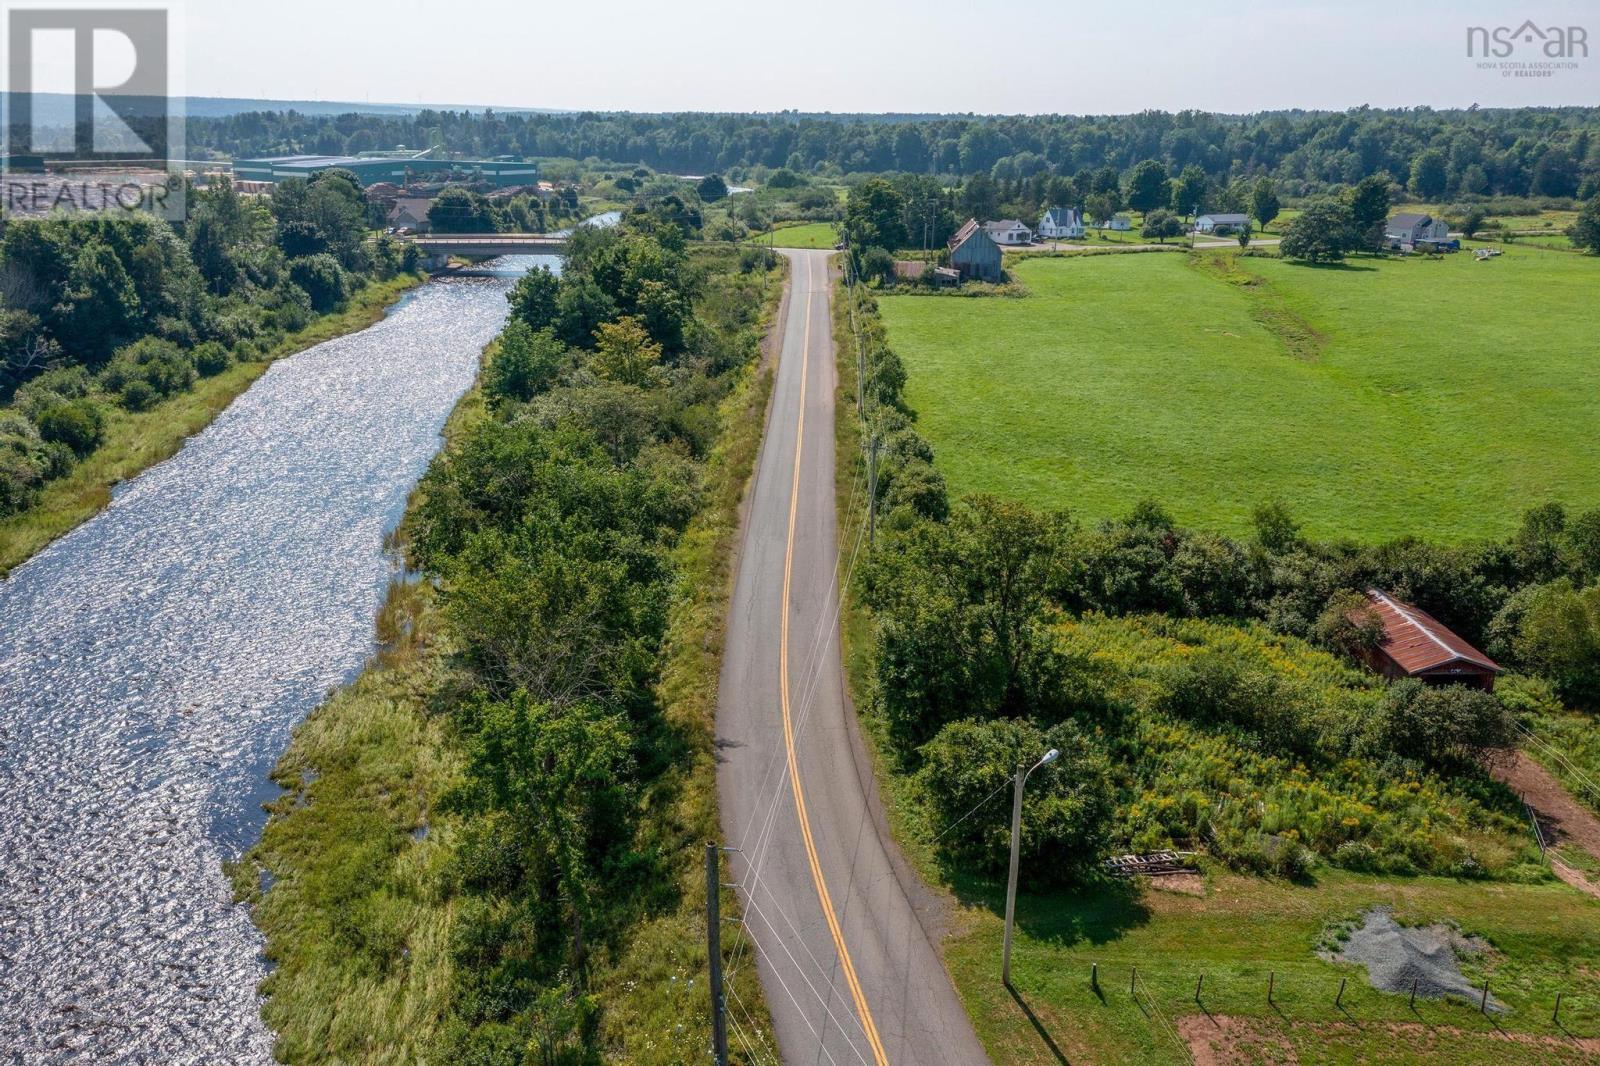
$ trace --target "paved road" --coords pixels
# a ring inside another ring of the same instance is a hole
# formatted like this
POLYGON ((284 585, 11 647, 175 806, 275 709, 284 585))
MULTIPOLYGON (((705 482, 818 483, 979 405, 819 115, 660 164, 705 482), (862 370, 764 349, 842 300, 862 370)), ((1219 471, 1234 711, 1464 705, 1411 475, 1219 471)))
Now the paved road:
POLYGON ((833 430, 835 371, 830 333, 828 251, 785 250, 793 271, 772 408, 752 490, 730 615, 718 713, 719 789, 726 840, 742 851, 731 856, 731 879, 739 882, 749 930, 738 965, 757 963, 784 1062, 922 1066, 987 1062, 933 945, 940 907, 900 858, 887 828, 842 678, 836 621, 839 553, 836 542, 833 430))

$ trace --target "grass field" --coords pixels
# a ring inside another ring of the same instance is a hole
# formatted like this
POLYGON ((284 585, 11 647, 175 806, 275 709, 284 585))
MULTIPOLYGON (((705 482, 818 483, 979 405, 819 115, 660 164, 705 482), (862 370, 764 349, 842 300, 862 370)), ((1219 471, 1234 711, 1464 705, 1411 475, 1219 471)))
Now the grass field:
POLYGON ((1222 873, 1209 876, 1205 898, 1155 890, 1019 897, 1013 968, 1014 997, 998 980, 1002 925, 999 892, 979 891, 964 898, 963 931, 945 945, 951 972, 987 1049, 997 1064, 1188 1064, 1188 1036, 1232 1045, 1225 1062, 1422 1063, 1594 1062, 1600 1041, 1600 903, 1560 884, 1532 885, 1480 884, 1429 878, 1392 880, 1320 870, 1317 885, 1296 885, 1222 873), (1403 924, 1450 920, 1491 942, 1492 952, 1462 961, 1462 972, 1511 1008, 1494 1022, 1478 1012, 1476 1002, 1419 999, 1413 1011, 1406 996, 1376 991, 1362 968, 1320 960, 1315 951, 1329 926, 1378 904, 1390 904, 1403 924), (1550 1022, 1556 991, 1565 991, 1560 1029, 1550 1022), (1265 1001, 1269 974, 1274 974, 1274 1003, 1265 1001), (1091 965, 1097 963, 1100 989, 1090 988, 1091 965), (1201 974, 1205 978, 1199 1005, 1194 996, 1201 974), (1129 994, 1137 966, 1138 1000, 1129 994), (1349 982, 1336 1007, 1341 977, 1349 982))
POLYGON ((1182 521, 1239 532, 1257 503, 1282 498, 1314 535, 1374 539, 1414 532, 1442 542, 1509 533, 1526 507, 1550 498, 1580 509, 1600 503, 1600 454, 1589 444, 1600 417, 1600 366, 1592 358, 1591 294, 1600 277, 1600 260, 1514 247, 1489 264, 1460 255, 1435 260, 1362 258, 1324 268, 1220 253, 1029 259, 1015 263, 1014 273, 1034 294, 1025 300, 949 300, 915 296, 885 296, 882 317, 910 375, 906 394, 955 494, 992 491, 1097 517, 1125 513, 1140 498, 1158 499, 1182 521))
POLYGON ((832 249, 839 238, 836 225, 824 222, 813 222, 791 225, 780 225, 772 234, 754 234, 748 239, 750 243, 768 244, 769 238, 774 247, 813 249, 832 249))

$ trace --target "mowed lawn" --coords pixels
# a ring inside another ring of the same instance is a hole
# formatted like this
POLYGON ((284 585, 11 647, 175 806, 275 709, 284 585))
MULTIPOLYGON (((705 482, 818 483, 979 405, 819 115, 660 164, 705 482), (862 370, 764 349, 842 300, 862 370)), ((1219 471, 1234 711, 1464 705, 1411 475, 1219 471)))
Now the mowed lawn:
POLYGON ((1553 498, 1579 509, 1600 504, 1600 368, 1591 306, 1600 285, 1600 259, 1513 248, 1495 261, 1360 258, 1338 268, 1310 267, 1267 258, 1238 258, 1237 267, 1258 277, 1257 286, 1234 285, 1178 253, 1024 260, 1013 271, 1033 294, 1024 300, 889 296, 880 300, 891 343, 908 366, 907 396, 955 494, 991 491, 1095 518, 1124 514, 1140 499, 1155 499, 1185 522, 1239 533, 1257 503, 1281 498, 1313 535, 1376 539, 1410 533, 1448 541, 1507 534, 1527 507, 1553 498))

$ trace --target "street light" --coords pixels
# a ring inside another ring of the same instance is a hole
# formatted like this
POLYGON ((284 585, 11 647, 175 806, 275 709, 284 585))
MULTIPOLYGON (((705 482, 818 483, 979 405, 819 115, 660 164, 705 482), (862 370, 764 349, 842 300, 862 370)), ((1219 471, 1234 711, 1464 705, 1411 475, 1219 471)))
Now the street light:
POLYGON ((1028 778, 1034 770, 1051 763, 1059 757, 1059 750, 1051 748, 1036 764, 1026 770, 1020 765, 1016 768, 1011 833, 1009 876, 1006 899, 1002 978, 1004 986, 1010 987, 1010 963, 1016 893, 1018 876, 1020 831, 1024 787, 1028 778))

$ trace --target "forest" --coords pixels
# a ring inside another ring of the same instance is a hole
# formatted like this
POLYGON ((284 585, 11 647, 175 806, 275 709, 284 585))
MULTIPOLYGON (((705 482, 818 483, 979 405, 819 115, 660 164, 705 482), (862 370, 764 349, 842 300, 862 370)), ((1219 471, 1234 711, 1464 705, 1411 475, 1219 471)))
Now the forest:
POLYGON ((1425 108, 1384 110, 1363 107, 1343 112, 1282 111, 1245 115, 1152 111, 1120 116, 890 116, 779 114, 669 114, 422 111, 412 116, 350 114, 333 117, 261 112, 189 120, 190 153, 234 157, 297 153, 343 154, 377 150, 433 148, 478 157, 505 155, 637 164, 672 173, 749 175, 784 168, 803 173, 909 173, 1024 181, 1044 174, 1076 175, 1108 168, 1123 174, 1145 159, 1158 161, 1175 174, 1192 165, 1214 180, 1271 176, 1286 196, 1311 195, 1379 173, 1415 177, 1419 197, 1502 196, 1590 197, 1600 179, 1600 109, 1588 107, 1440 110, 1425 108))

